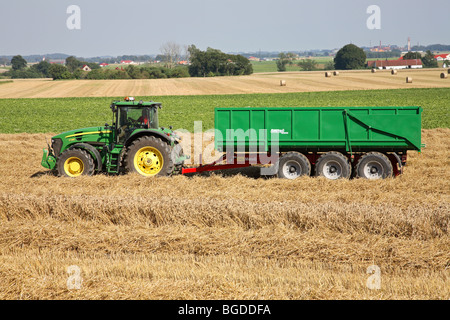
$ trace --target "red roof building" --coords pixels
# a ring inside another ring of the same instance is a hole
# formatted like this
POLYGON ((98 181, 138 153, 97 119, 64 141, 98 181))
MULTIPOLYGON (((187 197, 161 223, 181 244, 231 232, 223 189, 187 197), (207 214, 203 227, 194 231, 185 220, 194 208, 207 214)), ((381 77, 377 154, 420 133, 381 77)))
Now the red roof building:
POLYGON ((417 68, 422 68, 423 66, 421 59, 406 59, 408 60, 401 59, 397 59, 399 60, 384 60, 368 61, 368 65, 370 68, 387 69, 396 69, 417 68))
POLYGON ((439 55, 435 55, 435 58, 437 61, 450 60, 450 54, 441 54, 439 55))

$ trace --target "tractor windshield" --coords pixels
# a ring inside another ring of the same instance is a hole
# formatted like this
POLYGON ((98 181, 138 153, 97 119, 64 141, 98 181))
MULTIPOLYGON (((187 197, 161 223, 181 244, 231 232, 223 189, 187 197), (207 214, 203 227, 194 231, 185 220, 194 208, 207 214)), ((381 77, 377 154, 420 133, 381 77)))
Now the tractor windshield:
POLYGON ((158 129, 158 118, 157 107, 146 107, 122 106, 118 108, 117 120, 118 126, 117 125, 118 133, 118 142, 122 143, 137 129, 158 129))
POLYGON ((157 107, 119 107, 118 121, 119 127, 136 128, 145 128, 147 129, 152 128, 156 129, 158 126, 157 107))

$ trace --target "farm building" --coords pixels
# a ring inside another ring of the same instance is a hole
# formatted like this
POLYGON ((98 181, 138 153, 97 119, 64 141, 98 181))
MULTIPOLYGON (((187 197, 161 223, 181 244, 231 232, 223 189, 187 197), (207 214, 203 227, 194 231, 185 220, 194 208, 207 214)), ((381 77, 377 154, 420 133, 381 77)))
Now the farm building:
POLYGON ((450 54, 441 54, 439 55, 435 55, 435 58, 437 61, 450 60, 450 54))
POLYGON ((102 63, 98 65, 101 67, 105 67, 109 65, 108 63, 102 63))
POLYGON ((125 64, 129 65, 132 64, 136 64, 134 61, 130 60, 122 60, 121 59, 120 64, 125 64))
POLYGON ((368 63, 368 67, 372 68, 383 69, 410 69, 421 68, 423 67, 421 59, 408 59, 406 60, 400 59, 396 60, 383 60, 369 61, 368 63))
POLYGON ((91 71, 91 68, 87 65, 83 65, 82 70, 87 71, 91 71))

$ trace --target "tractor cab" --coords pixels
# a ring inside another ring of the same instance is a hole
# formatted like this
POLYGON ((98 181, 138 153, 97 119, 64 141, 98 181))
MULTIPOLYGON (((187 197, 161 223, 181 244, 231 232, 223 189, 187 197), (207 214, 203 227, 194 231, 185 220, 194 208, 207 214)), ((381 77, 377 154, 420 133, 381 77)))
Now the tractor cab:
POLYGON ((159 129, 158 116, 158 109, 161 108, 161 103, 147 102, 140 101, 136 103, 133 97, 128 97, 123 101, 115 102, 110 106, 114 113, 117 136, 117 142, 122 145, 134 131, 138 129, 159 129))

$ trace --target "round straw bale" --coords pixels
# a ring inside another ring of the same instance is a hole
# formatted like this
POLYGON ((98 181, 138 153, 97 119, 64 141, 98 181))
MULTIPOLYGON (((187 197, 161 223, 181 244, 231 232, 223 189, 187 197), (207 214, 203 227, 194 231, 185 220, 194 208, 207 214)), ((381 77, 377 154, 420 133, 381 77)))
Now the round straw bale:
POLYGON ((413 80, 412 77, 406 77, 406 83, 412 83, 413 80))
POLYGON ((280 80, 280 86, 286 86, 286 81, 284 80, 280 80))
POLYGON ((339 74, 339 72, 338 71, 334 71, 333 75, 334 73, 334 76, 338 76, 339 74))
POLYGON ((325 77, 331 77, 332 75, 332 73, 330 72, 325 72, 325 77))
POLYGON ((392 68, 391 73, 392 75, 396 75, 397 74, 397 70, 393 69, 392 68))
POLYGON ((443 72, 440 74, 440 78, 443 79, 445 79, 449 76, 443 72))

